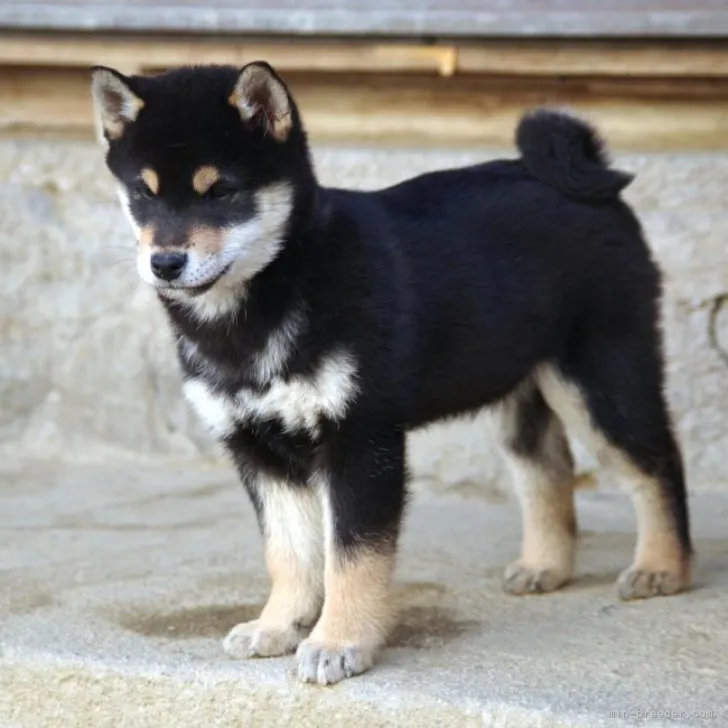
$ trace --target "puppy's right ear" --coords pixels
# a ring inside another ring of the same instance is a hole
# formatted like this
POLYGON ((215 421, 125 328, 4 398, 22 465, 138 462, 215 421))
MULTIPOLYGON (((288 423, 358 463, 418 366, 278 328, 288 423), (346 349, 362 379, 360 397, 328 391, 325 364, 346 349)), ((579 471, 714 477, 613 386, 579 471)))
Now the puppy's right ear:
POLYGON ((91 86, 97 134, 99 141, 106 146, 112 141, 120 138, 123 134, 126 126, 134 122, 144 103, 132 90, 130 86, 130 80, 116 70, 101 66, 96 66, 91 69, 92 78, 91 86))

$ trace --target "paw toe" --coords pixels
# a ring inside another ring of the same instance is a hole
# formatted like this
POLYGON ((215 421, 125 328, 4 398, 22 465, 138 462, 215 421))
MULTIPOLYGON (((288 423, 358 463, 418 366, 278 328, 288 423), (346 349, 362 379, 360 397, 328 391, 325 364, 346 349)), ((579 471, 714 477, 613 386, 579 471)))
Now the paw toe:
POLYGON ((230 656, 238 659, 262 657, 273 657, 293 653, 304 636, 295 626, 279 629, 260 627, 257 622, 241 623, 233 628, 223 641, 223 649, 230 656))
POLYGON ((372 666, 371 652, 362 648, 354 646, 328 646, 306 640, 299 647, 297 653, 297 671, 298 677, 302 682, 313 683, 321 685, 331 685, 364 672, 372 666))
POLYGON ((504 576, 503 587, 506 592, 513 595, 537 594, 554 591, 566 583, 569 579, 569 574, 562 570, 553 568, 544 568, 529 566, 517 562, 507 567, 504 576))
POLYGON ((222 646, 225 653, 233 658, 240 659, 248 657, 251 641, 258 624, 257 620, 241 623, 232 628, 223 641, 222 646))
POLYGON ((687 585, 687 580, 684 574, 679 570, 655 570, 632 567, 621 573, 617 583, 618 597, 623 600, 632 600, 671 595, 675 594, 685 589, 687 585))

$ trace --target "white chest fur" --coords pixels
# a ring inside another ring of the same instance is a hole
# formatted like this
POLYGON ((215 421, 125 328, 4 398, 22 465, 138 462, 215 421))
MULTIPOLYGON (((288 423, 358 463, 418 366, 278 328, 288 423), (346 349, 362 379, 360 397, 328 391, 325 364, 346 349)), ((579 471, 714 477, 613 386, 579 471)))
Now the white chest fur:
POLYGON ((315 372, 308 376, 294 376, 284 380, 278 377, 272 379, 270 385, 264 392, 244 387, 231 396, 219 394, 202 378, 189 379, 184 386, 185 396, 215 437, 223 438, 231 434, 239 423, 252 422, 256 420, 278 420, 287 432, 304 431, 313 436, 318 435, 321 418, 340 420, 356 394, 356 367, 352 356, 344 352, 335 352, 324 357, 315 372))

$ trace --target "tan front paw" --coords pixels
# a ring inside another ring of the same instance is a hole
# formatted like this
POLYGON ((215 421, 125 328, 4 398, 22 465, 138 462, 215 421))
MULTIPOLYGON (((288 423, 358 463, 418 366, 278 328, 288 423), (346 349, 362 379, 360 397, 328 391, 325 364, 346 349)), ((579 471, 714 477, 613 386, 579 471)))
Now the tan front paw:
POLYGON ((340 645, 324 643, 309 639, 305 639, 299 646, 296 654, 298 679, 307 683, 313 683, 324 686, 331 685, 364 672, 373 666, 374 649, 355 645, 340 645))
POLYGON ((571 579, 571 571, 561 567, 531 565, 518 561, 509 565, 505 571, 503 585, 505 592, 514 595, 539 594, 553 591, 561 587, 571 579))
POLYGON ((284 627, 274 627, 261 624, 259 620, 236 625, 228 634, 223 641, 223 650, 230 656, 237 659, 272 657, 286 655, 294 652, 306 635, 307 630, 299 625, 295 624, 284 627))

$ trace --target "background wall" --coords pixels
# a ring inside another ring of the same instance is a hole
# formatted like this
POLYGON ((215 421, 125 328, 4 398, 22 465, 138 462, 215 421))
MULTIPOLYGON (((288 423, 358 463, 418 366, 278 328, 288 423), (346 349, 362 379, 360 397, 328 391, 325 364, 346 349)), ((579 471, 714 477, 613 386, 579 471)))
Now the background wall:
MULTIPOLYGON (((154 297, 136 281, 133 238, 121 213, 99 149, 87 140, 0 139, 0 259, 2 263, 0 294, 0 456, 27 459, 106 459, 118 457, 217 457, 181 398, 178 375, 165 321, 154 297)), ((728 486, 728 220, 724 199, 728 184, 728 154, 620 154, 615 163, 638 174, 626 195, 640 213, 652 245, 667 274, 665 313, 669 367, 669 394, 684 444, 692 487, 728 486)), ((502 487, 501 464, 491 446, 483 417, 433 428, 412 438, 412 462, 420 487, 453 490, 467 496, 502 487)), ((323 182, 371 189, 435 167, 463 164, 501 154, 512 154, 511 150, 390 149, 317 145, 314 156, 323 182)))

